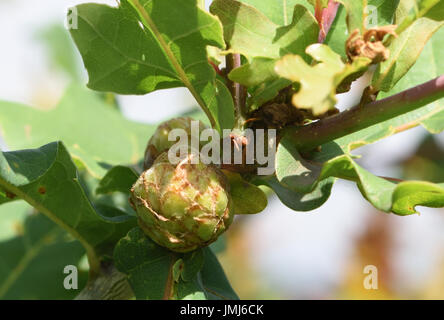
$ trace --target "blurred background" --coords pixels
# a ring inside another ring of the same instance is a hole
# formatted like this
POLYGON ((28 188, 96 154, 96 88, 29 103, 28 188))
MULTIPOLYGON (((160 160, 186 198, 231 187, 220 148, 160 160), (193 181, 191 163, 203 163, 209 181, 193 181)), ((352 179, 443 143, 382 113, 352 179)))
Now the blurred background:
MULTIPOLYGON (((226 236, 226 244, 219 256, 233 287, 242 299, 382 299, 423 298, 444 299, 444 210, 419 208, 421 215, 402 217, 379 212, 365 201, 353 183, 338 181, 328 202, 321 208, 308 213, 293 212, 272 196, 267 210, 257 215, 238 218, 226 236), (363 285, 365 268, 368 264, 378 267, 378 290, 366 290, 363 285)), ((79 56, 63 26, 67 8, 86 1, 74 0, 46 0, 37 6, 28 0, 0 0, 0 100, 12 101, 42 109, 54 108, 71 82, 79 82, 86 85, 87 77, 79 56)), ((354 151, 362 156, 360 165, 378 175, 412 179, 425 179, 437 182, 444 182, 444 134, 431 136, 423 128, 416 128, 354 151)), ((124 116, 132 120, 145 123, 156 123, 192 109, 197 104, 185 88, 160 91, 143 96, 118 96, 117 100, 124 116)), ((6 241, 20 235, 24 216, 22 203, 15 202, 0 206, 0 241, 6 241)), ((354 84, 352 92, 338 97, 340 110, 350 107, 359 101, 362 90, 368 80, 364 78, 354 84)), ((0 136, 0 145, 4 151, 15 147, 3 143, 0 136)), ((92 2, 115 4, 115 0, 103 1, 96 0, 92 2)))

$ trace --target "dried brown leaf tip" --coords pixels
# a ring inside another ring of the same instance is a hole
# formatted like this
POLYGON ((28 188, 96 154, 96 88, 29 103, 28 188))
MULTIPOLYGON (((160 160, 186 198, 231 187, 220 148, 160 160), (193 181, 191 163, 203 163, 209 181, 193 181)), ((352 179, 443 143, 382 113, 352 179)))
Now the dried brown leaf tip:
POLYGON ((380 27, 367 30, 362 36, 359 30, 357 29, 353 31, 347 40, 346 45, 346 52, 350 60, 353 60, 358 57, 366 57, 372 60, 372 63, 379 63, 388 59, 391 51, 384 46, 383 41, 385 35, 390 34, 396 37, 395 28, 396 30, 396 25, 388 25, 386 26, 380 27))

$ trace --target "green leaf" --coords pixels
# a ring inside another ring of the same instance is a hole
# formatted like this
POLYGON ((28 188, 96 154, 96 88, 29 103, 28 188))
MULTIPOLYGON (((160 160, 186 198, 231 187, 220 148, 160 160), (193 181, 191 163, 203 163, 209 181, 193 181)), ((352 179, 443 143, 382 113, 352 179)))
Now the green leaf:
POLYGON ((349 33, 353 32, 356 29, 360 30, 361 35, 365 29, 364 23, 365 19, 365 9, 367 1, 365 0, 339 0, 339 2, 343 4, 347 12, 347 25, 349 33))
POLYGON ((260 106, 276 97, 278 95, 279 91, 291 85, 292 83, 289 79, 280 78, 279 79, 268 81, 259 85, 253 92, 247 101, 248 106, 250 111, 253 111, 259 108, 260 106))
POLYGON ((390 91, 397 83, 409 70, 415 63, 427 42, 432 36, 444 23, 425 18, 422 18, 417 20, 405 31, 390 43, 388 48, 390 51, 390 55, 389 59, 381 63, 378 67, 373 77, 372 84, 375 91, 390 91))
POLYGON ((234 123, 234 109, 232 99, 226 86, 216 79, 216 73, 208 61, 206 46, 225 47, 222 34, 222 27, 218 20, 198 7, 195 0, 185 0, 178 2, 174 0, 123 0, 118 8, 95 4, 84 4, 76 7, 79 21, 77 29, 71 29, 72 36, 82 56, 90 77, 88 86, 94 90, 115 92, 122 94, 145 94, 159 89, 179 87, 183 86, 187 87, 208 116, 213 127, 220 131, 225 128, 231 129, 234 123))
POLYGON ((266 177, 259 177, 255 178, 254 182, 259 185, 264 185, 270 187, 276 194, 282 203, 294 211, 300 211, 302 212, 311 211, 320 207, 327 201, 330 196, 335 179, 336 178, 329 178, 319 182, 314 190, 309 193, 302 193, 281 184, 275 176, 268 176, 266 177))
POLYGON ((270 0, 241 0, 239 1, 254 7, 270 19, 274 23, 278 25, 287 25, 291 22, 292 18, 293 11, 295 6, 299 4, 310 10, 311 13, 314 14, 314 9, 312 5, 306 0, 284 0, 280 1, 270 0))
MULTIPOLYGON (((78 294, 79 290, 68 290, 64 288, 63 283, 65 277, 64 270, 65 266, 71 265, 78 266, 85 252, 80 243, 66 237, 65 231, 40 214, 35 214, 25 219, 22 235, 0 242, 0 284, 0 299, 72 299, 78 294)), ((78 276, 78 288, 81 289, 86 283, 88 273, 79 269, 78 276)))
POLYGON ((134 224, 134 218, 126 215, 122 219, 110 218, 99 215, 94 209, 79 183, 77 170, 66 149, 62 143, 51 143, 38 149, 0 153, 0 186, 24 200, 40 212, 44 214, 63 228, 82 243, 87 251, 92 268, 98 268, 98 256, 107 252, 134 224))
MULTIPOLYGON (((401 80, 391 89, 387 92, 381 92, 378 97, 380 99, 393 95, 426 82, 434 78, 444 74, 444 64, 440 63, 441 55, 444 49, 444 43, 442 40, 444 36, 444 28, 441 28, 436 32, 428 42, 422 51, 417 61, 401 80)), ((420 122, 426 129, 432 133, 438 133, 444 130, 444 113, 443 109, 444 105, 444 99, 440 99, 430 104, 429 110, 436 110, 433 115, 424 118, 424 120, 420 122)))
POLYGON ((115 249, 114 256, 116 267, 122 272, 128 275, 128 279, 137 299, 159 300, 164 298, 173 299, 228 299, 237 298, 226 278, 216 258, 208 248, 187 254, 177 254, 159 246, 145 236, 140 228, 133 228, 126 237, 120 240, 115 249))
POLYGON ((423 206, 427 207, 440 208, 444 207, 444 184, 434 184, 427 182, 409 181, 411 182, 404 182, 398 185, 393 194, 394 203, 392 208, 395 212, 412 213, 416 212, 415 207, 418 206, 423 206))
MULTIPOLYGON (((351 150, 380 140, 388 137, 406 129, 418 125, 423 125, 428 119, 432 119, 444 110, 444 104, 439 105, 431 104, 386 121, 378 123, 378 124, 356 132, 338 139, 333 142, 335 146, 339 146, 342 151, 347 153, 351 150)), ((333 145, 331 143, 321 146, 326 151, 331 150, 331 154, 335 156, 338 155, 337 148, 328 148, 333 145)), ((321 153, 324 155, 327 153, 321 153)))
POLYGON ((183 270, 181 273, 181 278, 185 281, 190 281, 194 279, 198 274, 202 268, 204 264, 205 258, 203 250, 197 250, 192 252, 185 255, 183 262, 183 270))
POLYGON ((139 227, 137 227, 129 231, 128 235, 120 240, 115 248, 114 253, 115 264, 118 270, 128 275, 128 280, 132 288, 137 299, 159 300, 165 297, 169 298, 173 293, 173 288, 172 269, 177 259, 176 255, 170 251, 159 246, 145 236, 139 227))
POLYGON ((432 119, 444 110, 444 105, 435 106, 433 103, 425 106, 386 121, 378 123, 378 124, 345 136, 325 144, 321 146, 322 152, 313 154, 314 158, 317 162, 323 162, 344 153, 349 153, 353 150, 362 146, 373 143, 388 137, 406 129, 419 125, 423 125, 428 119, 432 119))
POLYGON ((258 57, 260 58, 254 58, 251 63, 245 64, 231 71, 229 75, 229 79, 233 81, 241 84, 245 86, 250 87, 260 85, 268 81, 272 81, 279 78, 274 69, 276 61, 275 59, 265 58, 258 57))
POLYGON ((375 176, 362 168, 353 161, 351 155, 345 154, 336 156, 322 162, 320 162, 315 159, 306 160, 301 157, 291 140, 284 138, 279 145, 276 157, 276 175, 280 183, 288 188, 303 192, 310 192, 316 188, 319 182, 332 177, 355 181, 364 197, 376 208, 382 211, 388 212, 392 212, 399 215, 405 215, 417 213, 415 207, 420 205, 434 207, 444 207, 444 190, 441 185, 429 184, 429 187, 424 188, 424 182, 395 182, 375 176))
POLYGON ((105 194, 115 192, 121 192, 125 194, 129 194, 132 187, 138 178, 139 176, 134 170, 128 167, 122 166, 115 166, 107 172, 107 173, 104 177, 100 182, 98 187, 96 190, 96 194, 105 194))
POLYGON ((229 46, 229 52, 238 53, 244 55, 250 62, 255 57, 261 57, 273 59, 277 59, 286 54, 299 54, 307 59, 304 50, 310 44, 317 42, 319 32, 319 28, 315 19, 311 13, 304 7, 299 5, 295 6, 294 11, 293 20, 291 24, 283 27, 275 24, 259 11, 252 7, 235 0, 214 0, 211 6, 211 12, 219 17, 224 27, 224 37, 229 46))
MULTIPOLYGON (((129 202, 129 189, 124 192, 119 192, 111 191, 105 194, 97 192, 101 180, 96 179, 90 175, 85 171, 81 171, 79 174, 79 181, 86 195, 91 201, 96 211, 108 220, 112 220, 116 222, 123 222, 128 219, 128 216, 135 218, 136 214, 129 202)), ((109 187, 111 189, 118 186, 109 187)), ((136 225, 136 221, 134 219, 134 225, 136 225)))
POLYGON ((203 248, 205 261, 202 269, 200 273, 201 285, 200 290, 205 293, 207 299, 212 300, 238 300, 239 298, 231 286, 226 276, 224 271, 217 258, 212 251, 208 248, 203 248))
MULTIPOLYGON (((378 26, 391 25, 394 21, 395 14, 400 2, 404 2, 399 0, 368 0, 368 5, 376 8, 376 16, 375 14, 376 21, 367 21, 370 22, 376 22, 378 26)), ((366 14, 371 15, 375 13, 371 11, 367 11, 366 14)), ((372 18, 370 15, 368 19, 372 18)))
MULTIPOLYGON (((429 131, 430 133, 437 134, 443 131, 444 131, 444 110, 443 110, 439 112, 438 112, 431 117, 430 117, 426 119, 421 122, 421 125, 429 131)), ((438 101, 442 107, 444 104, 444 99, 442 99, 438 101)))
POLYGON ((334 51, 340 55, 345 61, 348 59, 345 49, 345 45, 348 38, 349 34, 347 27, 346 20, 347 13, 345 7, 342 5, 340 5, 337 12, 335 19, 330 29, 324 42, 327 45, 334 51))
POLYGON ((244 180, 239 174, 226 171, 224 172, 228 179, 230 184, 230 192, 233 203, 234 214, 254 214, 258 213, 262 211, 266 208, 268 202, 266 194, 258 187, 244 180))
POLYGON ((405 0, 401 2, 400 8, 401 12, 397 13, 398 27, 396 31, 398 34, 405 31, 407 29, 416 21, 422 18, 428 18, 437 21, 444 21, 444 2, 441 0, 405 0))
POLYGON ((43 111, 10 102, 0 102, 0 126, 5 143, 13 150, 35 148, 53 141, 62 140, 77 163, 85 167, 93 176, 100 178, 105 174, 109 166, 123 164, 136 164, 142 159, 147 142, 156 127, 131 121, 125 119, 120 112, 112 108, 90 91, 76 86, 71 86, 67 91, 56 108, 48 111, 43 111))
POLYGON ((354 30, 358 29, 362 35, 370 27, 384 26, 385 25, 392 24, 395 13, 399 0, 339 0, 337 1, 343 4, 347 13, 346 21, 348 33, 352 33, 354 30))
MULTIPOLYGON (((297 54, 310 63, 310 58, 305 52, 305 48, 310 44, 318 42, 319 28, 316 20, 306 7, 296 3, 292 6, 293 18, 292 23, 286 27, 272 22, 262 13, 254 7, 262 8, 261 4, 254 2, 255 7, 233 0, 215 0, 210 10, 220 18, 224 26, 225 39, 229 45, 229 51, 242 54, 247 57, 250 62, 230 72, 229 78, 248 87, 256 87, 248 101, 250 111, 254 110, 277 95, 279 91, 291 84, 288 80, 279 78, 274 69, 275 61, 287 53, 297 54)), ((277 8, 280 4, 273 3, 267 6, 271 8, 277 8)))
POLYGON ((314 114, 322 114, 335 106, 336 102, 336 88, 350 75, 358 73, 363 73, 371 62, 370 59, 364 58, 355 59, 352 64, 343 64, 341 57, 325 45, 319 44, 315 44, 308 47, 306 51, 318 63, 312 66, 307 64, 300 56, 292 55, 288 55, 277 62, 275 69, 279 75, 290 80, 301 84, 301 88, 293 97, 293 103, 296 107, 304 109, 311 109, 314 114))

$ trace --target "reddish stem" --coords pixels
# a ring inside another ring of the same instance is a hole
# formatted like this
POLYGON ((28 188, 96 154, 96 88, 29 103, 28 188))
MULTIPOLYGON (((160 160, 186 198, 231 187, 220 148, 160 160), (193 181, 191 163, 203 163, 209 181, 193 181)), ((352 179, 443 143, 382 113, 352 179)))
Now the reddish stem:
POLYGON ((319 24, 320 30, 318 41, 320 43, 324 42, 325 39, 335 19, 339 5, 339 3, 333 0, 330 0, 327 8, 320 10, 321 6, 320 1, 318 0, 315 11, 315 16, 319 24))
POLYGON ((304 151, 310 151, 323 144, 396 117, 424 106, 432 102, 444 97, 444 74, 428 82, 381 100, 367 104, 363 106, 359 105, 338 114, 301 127, 293 128, 286 128, 287 132, 293 139, 299 150, 304 151))

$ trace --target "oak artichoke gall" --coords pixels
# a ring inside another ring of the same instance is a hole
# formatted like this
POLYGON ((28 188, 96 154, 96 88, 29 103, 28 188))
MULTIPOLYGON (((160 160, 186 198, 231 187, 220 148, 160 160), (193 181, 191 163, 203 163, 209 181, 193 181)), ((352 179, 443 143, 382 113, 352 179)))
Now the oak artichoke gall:
POLYGON ((197 131, 198 136, 194 139, 199 139, 200 132, 207 127, 200 121, 195 120, 189 117, 179 117, 164 122, 159 125, 154 133, 150 139, 145 150, 144 165, 145 170, 151 167, 154 161, 162 152, 166 151, 179 141, 179 137, 175 140, 169 141, 168 137, 171 131, 175 129, 181 129, 185 131, 188 135, 188 139, 187 143, 191 145, 192 123, 194 122, 198 130, 197 131))
POLYGON ((176 252, 188 252, 208 245, 216 240, 230 225, 233 219, 232 201, 229 192, 229 185, 226 178, 218 168, 212 165, 206 165, 202 163, 192 164, 191 160, 194 155, 190 154, 176 166, 168 161, 168 153, 164 152, 156 160, 150 169, 146 170, 140 177, 131 190, 131 196, 130 201, 137 213, 140 227, 155 243, 176 252))

